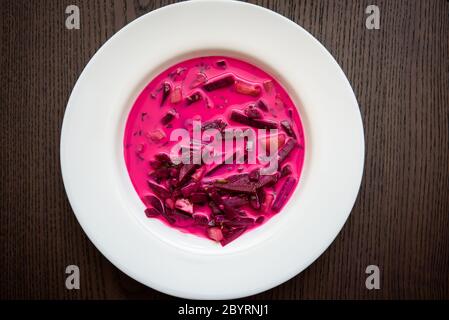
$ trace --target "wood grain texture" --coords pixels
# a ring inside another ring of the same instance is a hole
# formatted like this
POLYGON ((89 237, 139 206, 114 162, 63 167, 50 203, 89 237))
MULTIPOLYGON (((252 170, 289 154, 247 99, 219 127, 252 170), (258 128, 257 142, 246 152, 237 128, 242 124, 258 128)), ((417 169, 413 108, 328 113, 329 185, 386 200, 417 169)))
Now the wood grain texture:
MULTIPOLYGON (((360 105, 365 130, 366 148, 365 172, 360 193, 350 218, 337 238, 325 253, 304 272, 280 286, 250 298, 255 299, 412 299, 449 298, 449 3, 444 0, 395 1, 379 0, 361 1, 331 0, 287 1, 261 0, 252 2, 276 11, 301 25, 319 40, 332 54, 342 67, 353 87, 360 105), (368 291, 365 287, 365 267, 371 264, 378 265, 382 270, 381 290, 368 291), (379 5, 381 12, 381 30, 372 31, 365 28, 365 7, 370 4, 379 5)), ((0 171, 0 299, 129 299, 168 299, 172 298, 133 281, 108 262, 85 236, 70 207, 62 184, 59 160, 59 144, 61 125, 68 97, 81 71, 100 46, 118 30, 137 17, 173 1, 74 0, 50 1, 3 0, 0 4, 0 82, 0 140, 1 144, 0 171), (81 30, 70 31, 64 27, 65 9, 68 4, 77 4, 81 10, 81 30), (81 290, 65 290, 65 266, 75 264, 81 268, 81 290)))

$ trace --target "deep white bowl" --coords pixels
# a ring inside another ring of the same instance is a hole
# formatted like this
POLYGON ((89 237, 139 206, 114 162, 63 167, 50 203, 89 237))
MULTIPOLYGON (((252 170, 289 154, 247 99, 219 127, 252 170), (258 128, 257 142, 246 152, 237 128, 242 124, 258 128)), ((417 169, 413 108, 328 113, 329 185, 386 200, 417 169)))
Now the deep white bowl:
POLYGON ((146 14, 126 26, 105 43, 86 66, 74 88, 66 109, 61 136, 61 163, 64 183, 69 200, 80 224, 93 243, 115 266, 136 280, 162 292, 180 297, 200 299, 220 299, 244 297, 269 289, 293 277, 310 265, 331 243, 343 226, 354 204, 361 182, 364 159, 364 139, 362 122, 357 102, 348 80, 328 51, 306 31, 283 16, 261 7, 240 2, 199 0, 170 5, 146 14), (298 106, 303 121, 306 138, 306 159, 298 188, 285 208, 261 227, 245 234, 224 248, 210 241, 168 227, 158 220, 145 218, 144 208, 129 179, 123 156, 123 135, 127 115, 137 95, 154 76, 175 62, 189 58, 206 55, 227 55, 247 60, 274 75, 285 87, 298 106))

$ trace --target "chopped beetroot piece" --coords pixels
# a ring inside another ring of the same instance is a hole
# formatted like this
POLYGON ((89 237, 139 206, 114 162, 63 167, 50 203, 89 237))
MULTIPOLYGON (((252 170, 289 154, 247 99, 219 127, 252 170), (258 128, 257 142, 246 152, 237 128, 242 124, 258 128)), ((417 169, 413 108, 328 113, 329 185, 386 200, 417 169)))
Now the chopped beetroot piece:
POLYGON ((218 225, 223 224, 224 220, 225 222, 226 220, 225 216, 220 214, 221 215, 218 215, 214 216, 214 221, 216 225, 218 225))
POLYGON ((209 207, 210 207, 213 214, 215 215, 219 215, 223 213, 221 209, 220 208, 219 209, 217 204, 214 204, 216 203, 212 201, 210 202, 209 203, 209 207))
POLYGON ((242 113, 234 109, 231 113, 231 120, 243 124, 253 127, 263 129, 275 129, 278 127, 276 122, 270 120, 254 119, 249 118, 249 117, 242 113))
POLYGON ((207 77, 203 72, 199 72, 196 76, 195 78, 190 85, 190 89, 191 87, 192 89, 202 85, 207 82, 208 78, 207 77))
POLYGON ((156 160, 150 160, 149 162, 150 166, 154 169, 157 169, 163 166, 163 165, 160 161, 156 160))
POLYGON ((187 72, 187 68, 183 67, 178 67, 176 70, 172 71, 169 75, 170 78, 176 81, 181 81, 185 79, 187 72))
POLYGON ((197 168, 196 171, 192 174, 191 178, 196 181, 200 181, 204 174, 206 170, 206 167, 204 166, 197 168))
POLYGON ((236 92, 240 93, 245 95, 256 96, 260 95, 261 91, 261 89, 259 86, 243 82, 244 81, 235 81, 234 87, 236 92))
POLYGON ((292 172, 292 169, 290 165, 288 164, 283 167, 282 166, 281 173, 281 177, 289 176, 292 172))
POLYGON ((175 178, 174 180, 177 181, 177 177, 179 176, 179 172, 177 168, 172 167, 170 168, 169 169, 169 173, 170 177, 175 178))
POLYGON ((211 227, 207 229, 207 233, 210 239, 215 240, 213 241, 219 242, 223 240, 223 235, 222 230, 218 227, 211 227))
POLYGON ((261 206, 261 211, 263 212, 267 212, 270 208, 272 204, 274 199, 274 195, 271 193, 266 193, 266 194, 261 206))
POLYGON ((204 226, 208 225, 209 221, 209 219, 207 215, 203 213, 197 212, 196 212, 192 214, 193 220, 194 218, 194 223, 198 225, 202 225, 204 226))
POLYGON ((265 80, 263 83, 264 88, 267 93, 271 93, 273 91, 274 87, 273 81, 271 80, 265 80))
POLYGON ((209 169, 207 173, 205 175, 206 177, 210 176, 220 169, 227 165, 227 164, 231 164, 234 163, 234 158, 236 157, 237 153, 237 151, 230 156, 225 159, 222 158, 222 162, 214 165, 213 167, 209 169))
POLYGON ((259 181, 257 181, 256 186, 257 189, 261 188, 266 186, 267 187, 274 185, 279 179, 280 174, 277 171, 276 173, 269 175, 261 175, 259 181))
POLYGON ((182 185, 187 179, 191 177, 192 173, 197 169, 198 165, 194 164, 183 164, 180 169, 179 176, 179 184, 182 185))
POLYGON ((254 105, 250 104, 244 110, 245 115, 250 118, 253 119, 262 119, 263 117, 262 113, 257 109, 256 108, 254 105))
POLYGON ((149 218, 156 217, 162 214, 161 213, 161 212, 157 210, 154 208, 146 208, 145 211, 146 216, 149 218))
POLYGON ((214 119, 216 120, 209 121, 202 124, 202 128, 200 128, 204 131, 210 129, 216 129, 220 131, 222 131, 227 127, 227 123, 221 119, 214 119))
POLYGON ((228 230, 223 233, 223 240, 220 241, 221 245, 224 246, 228 244, 240 236, 246 231, 247 227, 243 227, 239 228, 235 228, 228 230))
POLYGON ((294 148, 298 146, 296 139, 290 138, 285 144, 282 148, 279 149, 278 154, 278 164, 281 164, 288 156, 294 148))
POLYGON ((175 87, 171 95, 171 100, 170 100, 172 104, 176 104, 182 101, 182 91, 181 87, 177 86, 178 87, 175 87))
POLYGON ((235 80, 233 76, 231 75, 229 75, 222 78, 215 80, 210 81, 203 86, 204 90, 208 91, 208 92, 216 90, 223 88, 228 87, 234 84, 235 80))
POLYGON ((170 94, 171 90, 171 85, 167 82, 165 82, 162 86, 162 93, 161 106, 163 106, 163 105, 167 99, 170 94))
POLYGON ((238 211, 234 208, 228 205, 227 205, 223 202, 223 198, 221 197, 216 189, 213 188, 208 191, 208 194, 211 199, 217 206, 220 210, 224 212, 227 218, 233 218, 238 215, 238 211))
POLYGON ((216 66, 222 69, 226 69, 227 68, 227 64, 225 60, 219 60, 216 62, 216 66))
POLYGON ((169 224, 174 225, 176 223, 176 219, 173 216, 174 210, 171 210, 171 208, 169 213, 167 212, 169 210, 166 210, 166 211, 163 215, 163 216, 169 224))
POLYGON ((193 214, 193 204, 187 199, 186 199, 180 198, 182 199, 177 199, 175 203, 175 208, 187 213, 192 214, 193 214))
POLYGON ((157 181, 162 181, 160 180, 167 179, 170 175, 170 169, 166 167, 158 167, 160 168, 156 169, 149 174, 150 177, 157 181))
POLYGON ((148 138, 152 141, 157 143, 158 142, 159 142, 166 137, 166 136, 165 132, 160 129, 157 129, 147 133, 148 138))
POLYGON ((190 200, 195 204, 203 204, 207 202, 208 201, 208 197, 206 193, 202 192, 193 192, 190 196, 190 200))
POLYGON ((165 204, 168 208, 173 209, 174 209, 175 205, 174 207, 174 201, 172 199, 168 198, 166 199, 165 200, 165 204))
POLYGON ((186 97, 186 104, 189 105, 190 105, 203 99, 203 98, 200 92, 196 92, 190 95, 191 96, 186 97))
POLYGON ((223 202, 221 197, 217 189, 212 187, 207 190, 208 195, 213 202, 221 209, 223 208, 223 202))
POLYGON ((240 215, 240 211, 232 207, 225 205, 224 204, 223 211, 228 219, 231 219, 235 217, 240 215))
POLYGON ((155 194, 164 199, 170 197, 170 192, 165 187, 150 180, 147 181, 147 182, 149 186, 155 194))
POLYGON ((152 207, 160 213, 164 212, 163 204, 162 204, 161 200, 156 197, 152 195, 146 195, 144 198, 146 204, 150 205, 152 207))
POLYGON ((264 223, 262 222, 266 219, 265 218, 264 216, 260 216, 256 218, 255 223, 255 224, 259 224, 264 223))
POLYGON ((272 210, 276 212, 278 212, 285 204, 293 190, 296 183, 296 179, 292 177, 287 177, 287 178, 281 188, 272 206, 272 210))
POLYGON ((290 122, 291 121, 286 120, 282 120, 280 123, 282 128, 289 136, 295 138, 296 140, 296 135, 294 131, 290 122))
POLYGON ((267 192, 266 192, 264 188, 259 188, 257 191, 257 193, 260 203, 263 204, 265 200, 267 192))
POLYGON ((268 107, 264 101, 262 100, 258 100, 255 105, 256 107, 265 112, 268 112, 268 107))
POLYGON ((245 196, 230 196, 232 197, 224 198, 223 200, 223 204, 234 208, 238 208, 242 206, 247 205, 249 202, 248 198, 245 196))
POLYGON ((286 138, 285 134, 281 133, 282 134, 274 134, 265 136, 261 138, 261 146, 267 153, 268 154, 274 153, 282 147, 285 143, 286 138), (274 147, 275 147, 277 143, 277 149, 271 150, 272 142, 274 147))
POLYGON ((277 123, 273 121, 269 120, 257 119, 252 119, 253 127, 265 129, 277 129, 278 127, 277 123))
POLYGON ((260 170, 257 168, 255 169, 251 171, 250 171, 248 176, 250 181, 258 181, 260 178, 260 170))
POLYGON ((162 152, 157 154, 156 153, 155 158, 158 162, 159 161, 167 166, 172 164, 172 162, 170 156, 166 153, 162 152))
POLYGON ((257 193, 255 193, 250 195, 250 204, 253 209, 258 210, 261 208, 261 204, 258 196, 257 193))
POLYGON ((255 221, 253 218, 245 217, 242 218, 238 217, 240 218, 235 218, 231 220, 226 222, 226 226, 235 227, 245 227, 253 225, 255 221))
POLYGON ((256 191, 255 184, 250 181, 249 178, 248 174, 241 174, 233 177, 232 176, 232 180, 226 180, 229 182, 225 183, 218 183, 217 181, 214 183, 215 187, 226 190, 231 191, 246 193, 253 193, 256 191))
POLYGON ((194 192, 198 190, 200 186, 198 182, 194 181, 187 184, 181 188, 181 192, 184 197, 188 197, 194 192))
POLYGON ((161 123, 164 125, 166 125, 170 123, 177 115, 177 113, 175 109, 170 109, 166 114, 161 120, 161 123))

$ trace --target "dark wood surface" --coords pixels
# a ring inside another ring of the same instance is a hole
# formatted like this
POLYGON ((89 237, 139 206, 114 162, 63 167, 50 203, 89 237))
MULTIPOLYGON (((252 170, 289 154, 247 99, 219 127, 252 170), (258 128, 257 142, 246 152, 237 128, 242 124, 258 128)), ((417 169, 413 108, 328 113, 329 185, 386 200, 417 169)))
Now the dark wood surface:
MULTIPOLYGON (((250 298, 255 299, 388 299, 392 298, 409 299, 449 298, 449 3, 444 0, 389 1, 383 0, 355 1, 342 0, 300 1, 262 1, 253 1, 286 16, 305 28, 328 48, 342 67, 353 87, 360 105, 365 130, 366 158, 364 178, 358 199, 348 221, 337 238, 325 253, 304 272, 280 286, 250 298), (365 287, 365 267, 372 263, 381 268, 381 289, 369 291, 365 287), (365 29, 365 7, 370 4, 379 5, 381 12, 381 30, 365 29)), ((0 299, 24 298, 93 299, 114 298, 165 299, 170 297, 137 283, 113 267, 84 235, 70 207, 62 184, 59 160, 60 130, 66 104, 72 88, 85 65, 105 41, 133 19, 170 2, 149 0, 49 1, 1 0, 0 5, 1 84, 0 89, 1 148, 0 179, 0 299), (65 7, 75 3, 81 8, 81 30, 69 31, 64 27, 65 7), (65 266, 75 264, 81 268, 81 289, 69 291, 65 288, 65 266)))

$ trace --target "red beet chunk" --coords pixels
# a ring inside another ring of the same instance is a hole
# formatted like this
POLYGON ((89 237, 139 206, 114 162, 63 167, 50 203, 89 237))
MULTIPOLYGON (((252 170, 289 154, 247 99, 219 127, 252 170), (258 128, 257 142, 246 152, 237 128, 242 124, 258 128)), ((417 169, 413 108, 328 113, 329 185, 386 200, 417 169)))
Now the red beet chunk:
POLYGON ((253 209, 258 210, 261 208, 261 204, 257 193, 253 193, 255 194, 250 195, 250 204, 253 209))
POLYGON ((288 164, 283 167, 282 166, 281 173, 281 177, 289 176, 292 172, 293 171, 290 165, 288 164))
POLYGON ((296 179, 292 177, 287 177, 286 181, 285 181, 280 190, 273 204, 272 209, 273 211, 278 212, 285 204, 293 190, 294 187, 296 183, 296 179))
POLYGON ((166 114, 161 120, 161 123, 164 125, 166 125, 170 123, 177 115, 177 113, 175 109, 170 109, 166 114))
POLYGON ((193 192, 190 196, 190 200, 195 204, 203 204, 207 202, 208 198, 207 194, 203 192, 193 192))
POLYGON ((177 199, 175 203, 175 208, 187 213, 192 214, 193 214, 193 204, 187 199, 179 198, 181 199, 177 199))
POLYGON ((244 110, 245 115, 250 118, 253 119, 262 119, 263 117, 262 113, 253 105, 248 105, 244 110))
POLYGON ((198 165, 194 164, 183 164, 181 167, 179 174, 179 184, 181 185, 185 182, 186 182, 189 177, 191 177, 191 176, 196 169, 197 169, 198 165))
POLYGON ((157 169, 156 169, 148 175, 151 177, 151 178, 159 183, 163 180, 169 178, 170 176, 171 171, 170 168, 165 167, 161 167, 157 169))
POLYGON ((263 202, 262 200, 261 208, 261 212, 266 213, 270 208, 272 204, 274 199, 274 195, 271 193, 266 193, 263 202))
POLYGON ((241 175, 236 175, 228 178, 226 182, 220 181, 215 181, 214 186, 220 189, 237 192, 248 193, 253 193, 256 191, 255 184, 250 181, 249 178, 248 174, 239 174, 241 175))
POLYGON ((170 197, 170 192, 165 187, 150 180, 147 181, 147 182, 149 186, 155 194, 164 199, 170 197))
POLYGON ((152 207, 160 213, 164 212, 163 204, 162 204, 161 200, 156 197, 152 195, 148 195, 144 197, 144 199, 146 204, 151 206, 152 207))
POLYGON ((216 65, 218 68, 225 69, 227 68, 227 64, 225 60, 218 60, 216 63, 216 65))
POLYGON ((209 121, 202 124, 202 128, 200 128, 204 131, 210 129, 216 129, 220 131, 222 131, 227 127, 227 123, 221 119, 214 119, 216 120, 209 121))
POLYGON ((193 213, 192 217, 194 221, 194 223, 198 225, 207 226, 209 222, 209 219, 207 215, 203 213, 196 212, 194 213, 193 213))
POLYGON ((258 181, 260 178, 260 171, 257 167, 257 169, 255 169, 249 172, 249 180, 255 182, 253 181, 258 181))
POLYGON ((231 242, 236 239, 240 236, 246 231, 247 227, 242 227, 238 228, 234 228, 227 230, 223 232, 223 240, 220 241, 221 245, 224 246, 225 246, 231 242))
POLYGON ((190 85, 190 88, 195 88, 206 83, 207 80, 207 76, 203 72, 199 72, 196 76, 195 78, 190 85))
POLYGON ((256 128, 263 129, 276 129, 278 126, 276 122, 270 120, 256 119, 252 119, 247 116, 239 111, 235 110, 234 109, 231 113, 231 120, 246 125, 256 128))
POLYGON ((241 81, 236 81, 234 87, 236 92, 242 94, 256 97, 256 96, 260 95, 261 91, 261 89, 259 86, 251 84, 241 81))
POLYGON ((181 192, 184 197, 188 197, 194 192, 198 190, 200 185, 196 182, 191 182, 185 185, 185 186, 181 188, 181 192))
POLYGON ((229 75, 222 78, 215 80, 209 82, 203 86, 204 90, 209 91, 207 92, 213 91, 224 88, 228 87, 234 84, 235 80, 233 76, 231 75, 229 75))
POLYGON ((218 227, 211 227, 207 229, 207 233, 210 239, 215 240, 213 241, 219 242, 223 240, 223 235, 222 230, 218 227))
POLYGON ((255 106, 261 110, 265 112, 266 112, 270 111, 268 110, 268 106, 266 104, 263 100, 259 100, 257 101, 255 106))
POLYGON ((190 95, 191 96, 186 97, 186 104, 189 105, 190 105, 203 99, 203 98, 201 94, 202 93, 196 92, 190 95))
POLYGON ((167 82, 165 82, 162 86, 162 94, 161 105, 162 107, 170 94, 171 90, 171 85, 167 82))
POLYGON ((149 139, 154 142, 157 143, 166 138, 166 135, 164 131, 160 129, 158 129, 151 131, 146 134, 149 139))
POLYGON ((155 155, 155 159, 161 163, 165 166, 173 165, 170 157, 167 153, 165 153, 162 152, 155 155))
POLYGON ((157 210, 154 208, 146 208, 145 211, 146 216, 149 218, 157 217, 158 216, 162 214, 157 210))
POLYGON ((245 217, 237 217, 229 221, 226 221, 225 224, 228 227, 234 227, 232 228, 241 227, 247 227, 253 225, 255 221, 253 218, 245 217))
POLYGON ((294 148, 298 146, 297 141, 294 139, 292 138, 288 140, 287 141, 281 149, 279 149, 278 154, 278 163, 281 164, 288 156, 294 148))
POLYGON ((280 123, 280 124, 282 128, 289 136, 295 138, 296 140, 296 135, 293 129, 290 121, 286 120, 282 120, 280 123))
POLYGON ((259 180, 256 182, 255 187, 258 189, 267 186, 271 186, 275 184, 278 180, 279 178, 279 174, 277 171, 276 173, 269 175, 261 175, 259 180))
POLYGON ((245 196, 230 196, 232 197, 225 198, 223 199, 223 203, 228 206, 235 208, 239 208, 240 207, 248 204, 249 202, 247 197, 245 196))

